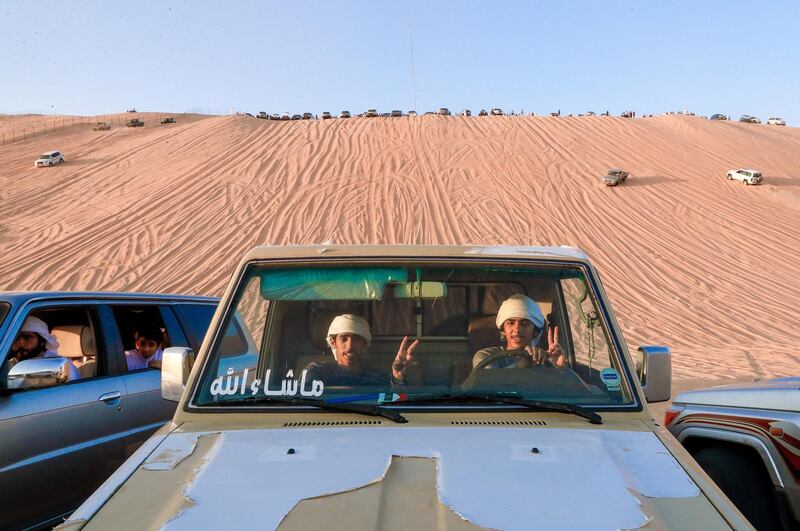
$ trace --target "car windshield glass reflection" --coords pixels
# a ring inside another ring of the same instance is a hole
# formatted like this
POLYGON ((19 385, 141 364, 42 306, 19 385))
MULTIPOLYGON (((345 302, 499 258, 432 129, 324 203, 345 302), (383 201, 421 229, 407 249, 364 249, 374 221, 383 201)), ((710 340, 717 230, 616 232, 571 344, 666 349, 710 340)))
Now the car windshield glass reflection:
POLYGON ((236 298, 236 306, 222 336, 215 342, 194 402, 209 406, 240 402, 269 408, 271 396, 286 408, 286 397, 317 399, 332 403, 362 402, 396 406, 423 398, 479 394, 584 405, 590 407, 632 404, 631 387, 582 268, 565 266, 518 269, 467 267, 460 269, 406 265, 374 267, 250 268, 236 298))

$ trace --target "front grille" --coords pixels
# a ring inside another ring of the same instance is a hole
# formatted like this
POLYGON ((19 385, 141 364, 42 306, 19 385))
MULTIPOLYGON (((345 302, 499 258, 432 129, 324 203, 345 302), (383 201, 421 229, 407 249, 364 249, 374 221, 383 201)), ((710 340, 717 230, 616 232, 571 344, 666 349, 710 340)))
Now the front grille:
POLYGON ((282 425, 285 427, 297 427, 320 426, 346 426, 381 425, 383 421, 377 420, 363 420, 359 421, 316 421, 294 422, 289 422, 282 425))
POLYGON ((531 421, 514 421, 510 420, 506 421, 490 420, 477 420, 473 421, 451 421, 451 425, 465 426, 482 425, 500 425, 515 426, 519 425, 532 426, 545 426, 547 425, 546 421, 537 420, 531 421))

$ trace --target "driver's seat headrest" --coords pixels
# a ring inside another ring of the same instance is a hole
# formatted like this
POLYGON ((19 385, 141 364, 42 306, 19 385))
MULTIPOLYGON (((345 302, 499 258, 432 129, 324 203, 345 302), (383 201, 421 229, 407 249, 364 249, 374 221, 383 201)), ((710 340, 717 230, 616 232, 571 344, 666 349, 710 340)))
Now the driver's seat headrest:
POLYGON ((81 325, 62 325, 53 327, 51 333, 59 342, 58 354, 64 357, 71 358, 75 358, 92 357, 96 356, 96 350, 93 332, 89 326, 81 325))
POLYGON ((485 315, 483 316, 474 316, 469 319, 467 332, 469 349, 473 354, 478 351, 485 348, 499 345, 499 332, 495 323, 496 315, 485 315))

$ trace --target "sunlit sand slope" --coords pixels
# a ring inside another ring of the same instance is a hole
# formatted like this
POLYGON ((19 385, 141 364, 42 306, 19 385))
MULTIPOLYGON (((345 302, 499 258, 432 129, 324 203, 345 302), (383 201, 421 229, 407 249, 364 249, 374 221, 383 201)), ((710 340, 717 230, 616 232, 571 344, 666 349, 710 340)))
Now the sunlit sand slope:
MULTIPOLYGON (((574 245, 586 250, 600 270, 629 345, 663 343, 675 348, 675 376, 768 376, 800 373, 798 309, 800 294, 800 131, 794 128, 719 122, 684 116, 630 119, 602 117, 427 117, 278 122, 241 117, 194 118, 172 126, 116 127, 106 133, 73 128, 0 147, 0 240, 5 257, 0 264, 0 290, 85 289, 220 294, 242 252, 256 244, 350 242, 574 245), (764 172, 766 184, 756 187, 724 179, 727 169, 750 166, 764 172), (51 148, 64 151, 68 163, 54 168, 34 169, 34 156, 51 148), (628 182, 618 188, 604 188, 599 179, 608 167, 621 167, 631 172, 628 182)), ((15 117, 1 117, 0 129, 12 128, 15 117)))

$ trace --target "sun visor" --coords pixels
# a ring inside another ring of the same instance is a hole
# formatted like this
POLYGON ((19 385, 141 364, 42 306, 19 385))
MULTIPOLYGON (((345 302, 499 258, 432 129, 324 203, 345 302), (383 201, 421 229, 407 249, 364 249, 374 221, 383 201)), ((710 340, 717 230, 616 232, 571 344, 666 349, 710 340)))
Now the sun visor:
POLYGON ((260 291, 263 298, 270 300, 293 300, 298 301, 321 300, 381 300, 385 286, 405 283, 409 280, 406 268, 348 268, 326 269, 300 269, 270 269, 260 272, 260 291))

